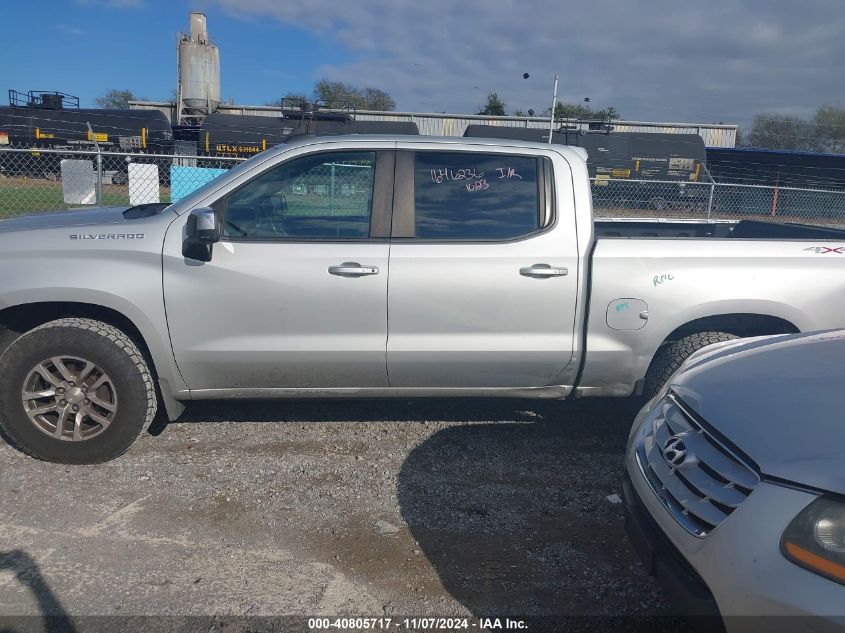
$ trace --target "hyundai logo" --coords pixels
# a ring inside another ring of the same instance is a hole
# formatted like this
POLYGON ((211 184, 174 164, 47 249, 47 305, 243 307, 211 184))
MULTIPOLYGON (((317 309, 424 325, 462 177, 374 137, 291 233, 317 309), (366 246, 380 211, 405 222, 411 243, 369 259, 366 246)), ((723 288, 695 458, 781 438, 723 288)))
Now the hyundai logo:
POLYGON ((663 446, 662 450, 663 458, 670 467, 675 468, 681 467, 687 459, 688 455, 688 450, 683 438, 677 435, 674 435, 667 439, 663 446))

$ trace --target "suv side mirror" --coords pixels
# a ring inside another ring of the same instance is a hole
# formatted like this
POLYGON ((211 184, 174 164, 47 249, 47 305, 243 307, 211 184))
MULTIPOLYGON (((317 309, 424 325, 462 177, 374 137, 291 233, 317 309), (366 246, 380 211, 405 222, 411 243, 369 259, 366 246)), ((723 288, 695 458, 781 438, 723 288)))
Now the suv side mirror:
POLYGON ((215 211, 207 207, 200 207, 193 210, 188 217, 185 229, 186 237, 183 242, 182 255, 187 258, 206 262, 211 260, 213 244, 220 240, 220 226, 215 211))

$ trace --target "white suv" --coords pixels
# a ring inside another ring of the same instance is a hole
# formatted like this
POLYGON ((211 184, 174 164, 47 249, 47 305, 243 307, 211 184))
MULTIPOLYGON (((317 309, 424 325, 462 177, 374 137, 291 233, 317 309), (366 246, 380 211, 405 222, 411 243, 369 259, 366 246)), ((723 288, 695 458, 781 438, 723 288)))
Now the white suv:
POLYGON ((706 348, 691 356, 665 387, 638 415, 629 438, 624 486, 627 531, 643 561, 685 613, 696 615, 721 615, 728 630, 737 629, 808 626, 816 631, 845 626, 845 421, 842 416, 845 402, 845 330, 812 334, 768 337, 726 342, 706 348), (760 620, 760 616, 815 616, 801 619, 760 620))

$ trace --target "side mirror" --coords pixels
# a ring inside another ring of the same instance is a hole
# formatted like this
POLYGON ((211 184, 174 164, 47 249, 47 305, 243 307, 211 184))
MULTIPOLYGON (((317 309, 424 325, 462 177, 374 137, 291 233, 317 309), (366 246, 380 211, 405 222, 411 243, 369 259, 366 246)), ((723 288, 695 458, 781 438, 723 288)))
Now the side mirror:
POLYGON ((186 228, 186 233, 188 238, 204 244, 212 244, 220 241, 220 229, 215 211, 207 207, 201 207, 193 210, 188 217, 186 228))
POLYGON ((213 244, 220 241, 220 228, 216 214, 212 208, 201 207, 193 210, 188 217, 185 229, 187 238, 183 241, 182 254, 187 258, 206 262, 211 261, 213 244))

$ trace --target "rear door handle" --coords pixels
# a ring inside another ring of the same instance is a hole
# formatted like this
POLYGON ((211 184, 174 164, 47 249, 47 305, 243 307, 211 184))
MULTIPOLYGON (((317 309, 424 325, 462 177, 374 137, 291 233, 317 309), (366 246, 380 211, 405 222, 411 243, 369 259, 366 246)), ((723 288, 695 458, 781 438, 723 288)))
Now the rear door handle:
POLYGON ((330 266, 328 268, 328 274, 345 277, 359 277, 369 275, 376 275, 379 271, 378 267, 362 265, 356 262, 343 262, 342 264, 330 266))
POLYGON ((536 264, 532 266, 520 268, 520 275, 528 277, 539 278, 544 278, 568 275, 568 269, 564 267, 552 267, 547 264, 536 264))

